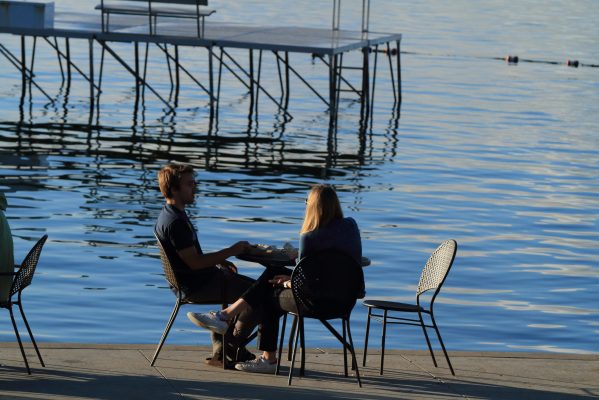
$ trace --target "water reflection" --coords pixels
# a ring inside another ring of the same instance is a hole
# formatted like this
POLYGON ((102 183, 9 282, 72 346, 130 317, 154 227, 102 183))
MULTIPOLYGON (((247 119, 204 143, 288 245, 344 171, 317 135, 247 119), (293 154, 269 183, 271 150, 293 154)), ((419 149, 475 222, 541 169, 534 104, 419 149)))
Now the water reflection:
MULTIPOLYGON (((196 134, 187 132, 179 133, 174 127, 123 129, 103 126, 61 123, 33 123, 2 121, 0 125, 2 132, 0 143, 4 149, 11 149, 11 153, 0 152, 3 166, 22 170, 37 167, 48 167, 48 156, 71 156, 90 158, 88 165, 100 170, 107 168, 115 168, 114 158, 130 162, 141 163, 143 167, 168 160, 188 163, 212 171, 248 171, 250 175, 264 176, 286 174, 324 179, 365 167, 373 161, 395 156, 397 144, 397 130, 385 136, 381 148, 390 154, 375 155, 374 140, 365 141, 366 132, 358 132, 357 137, 349 140, 357 140, 359 144, 349 153, 347 146, 340 152, 336 128, 329 128, 327 133, 326 148, 319 148, 309 145, 290 144, 281 138, 282 132, 271 131, 260 135, 250 132, 235 134, 196 134), (106 165, 103 160, 110 160, 106 165)), ((19 174, 17 180, 26 178, 19 174)), ((95 179, 101 179, 102 175, 97 175, 95 179)))
MULTIPOLYGON (((279 245, 297 240, 306 190, 312 184, 324 180, 337 186, 345 213, 359 221, 366 253, 374 262, 366 271, 368 296, 413 302, 419 272, 429 254, 442 239, 455 238, 459 244, 458 257, 436 305, 438 317, 449 350, 524 350, 569 352, 597 350, 598 233, 598 172, 596 71, 535 65, 508 66, 484 59, 464 59, 407 55, 405 101, 401 122, 392 112, 393 98, 377 97, 370 127, 356 117, 359 103, 340 101, 342 117, 335 131, 328 130, 329 116, 304 93, 298 93, 292 122, 271 106, 250 107, 250 98, 236 90, 223 94, 219 118, 211 126, 206 107, 194 107, 206 100, 188 90, 180 92, 174 114, 151 96, 137 98, 132 80, 117 67, 104 75, 111 80, 94 112, 90 113, 87 82, 76 81, 60 90, 52 105, 38 92, 26 96, 19 111, 21 87, 0 86, 0 190, 7 191, 11 206, 8 215, 14 235, 18 260, 45 231, 50 235, 27 300, 37 334, 46 340, 156 343, 173 301, 162 276, 151 228, 163 202, 154 182, 157 169, 168 160, 193 163, 199 172, 200 194, 190 212, 206 249, 217 249, 238 238, 279 245), (109 330, 106 326, 122 326, 123 330, 109 330), (124 300, 136 306, 123 308, 124 300)), ((208 343, 208 337, 181 319, 169 339, 173 343, 208 343)), ((389 348, 422 348, 422 336, 397 331, 389 336, 389 348)), ((411 39, 432 47, 450 44, 437 29, 424 39, 413 15, 411 39)), ((351 320, 357 342, 364 332, 365 311, 358 305, 351 320)), ((44 67, 56 61, 40 53, 40 81, 49 89, 61 83, 44 81, 44 67)), ((473 46, 469 51, 486 52, 486 44, 460 40, 457 46, 473 46)), ((239 262, 242 271, 255 277, 262 271, 255 265, 239 262)), ((322 346, 317 328, 308 346, 322 346)), ((414 4, 416 8, 429 11, 430 2, 414 4)), ((436 21, 442 13, 421 13, 436 21)), ((523 46, 537 46, 523 36, 523 46)), ((10 331, 5 340, 14 340, 10 331)))

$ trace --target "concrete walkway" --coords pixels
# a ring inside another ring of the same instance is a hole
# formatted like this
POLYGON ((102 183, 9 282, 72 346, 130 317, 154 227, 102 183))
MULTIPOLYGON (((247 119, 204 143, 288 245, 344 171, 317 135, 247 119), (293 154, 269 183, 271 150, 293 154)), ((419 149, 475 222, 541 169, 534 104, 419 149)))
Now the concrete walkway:
POLYGON ((208 353, 207 348, 184 346, 165 346, 154 368, 148 364, 154 349, 153 345, 40 344, 46 367, 42 369, 32 348, 28 347, 27 352, 33 374, 27 375, 19 350, 15 343, 0 343, 0 399, 222 399, 278 399, 283 400, 306 399, 443 399, 459 398, 480 399, 570 399, 599 398, 599 355, 561 355, 541 353, 508 353, 450 352, 457 377, 452 377, 441 358, 440 368, 434 368, 429 355, 422 351, 389 351, 385 359, 386 368, 383 377, 378 374, 379 354, 369 355, 367 366, 360 369, 363 380, 363 388, 359 388, 354 377, 344 377, 341 351, 313 349, 308 352, 305 378, 295 377, 291 387, 287 386, 287 362, 281 376, 252 374, 235 371, 226 371, 204 365, 201 361, 208 353))

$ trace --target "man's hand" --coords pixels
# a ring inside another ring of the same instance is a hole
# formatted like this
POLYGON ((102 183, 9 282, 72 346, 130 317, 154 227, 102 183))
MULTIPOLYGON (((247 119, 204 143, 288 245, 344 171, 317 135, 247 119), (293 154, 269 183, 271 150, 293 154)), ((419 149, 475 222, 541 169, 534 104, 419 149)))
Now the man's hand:
POLYGON ((233 273, 237 273, 238 271, 237 267, 231 262, 227 260, 226 260, 217 265, 219 265, 222 269, 228 270, 233 273))
POLYGON ((229 250, 232 256, 236 256, 240 254, 248 252, 250 248, 250 243, 246 241, 240 241, 229 247, 229 250))

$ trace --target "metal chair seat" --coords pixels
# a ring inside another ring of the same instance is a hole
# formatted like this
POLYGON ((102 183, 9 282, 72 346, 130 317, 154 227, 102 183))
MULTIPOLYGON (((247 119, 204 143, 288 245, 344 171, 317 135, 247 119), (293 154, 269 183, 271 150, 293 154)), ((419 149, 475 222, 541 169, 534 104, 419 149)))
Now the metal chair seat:
POLYGON ((427 310, 420 306, 415 304, 412 304, 396 302, 370 299, 363 301, 363 305, 367 307, 372 307, 376 308, 390 311, 407 312, 427 312, 427 310))

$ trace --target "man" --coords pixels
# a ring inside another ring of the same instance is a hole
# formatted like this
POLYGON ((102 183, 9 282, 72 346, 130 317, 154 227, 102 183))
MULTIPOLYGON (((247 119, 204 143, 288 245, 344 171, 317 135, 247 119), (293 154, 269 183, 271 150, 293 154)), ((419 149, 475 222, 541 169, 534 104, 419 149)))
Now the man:
POLYGON ((1 276, 0 274, 0 303, 8 300, 8 296, 13 282, 13 276, 8 275, 8 273, 14 272, 13 243, 11 231, 3 211, 7 209, 7 202, 4 193, 0 193, 0 272, 7 275, 1 276))
MULTIPOLYGON (((194 202, 196 185, 193 168, 189 165, 177 164, 168 164, 157 173, 160 190, 166 201, 155 226, 155 232, 168 256, 178 280, 182 286, 183 299, 193 302, 213 302, 218 305, 222 300, 222 286, 226 284, 226 301, 230 303, 234 301, 249 288, 254 280, 248 277, 237 274, 237 267, 226 259, 242 253, 248 249, 249 243, 245 241, 240 241, 227 248, 211 253, 204 253, 199 243, 196 231, 184 208, 194 202)), ((252 329, 257 325, 252 314, 248 312, 240 317, 234 331, 234 342, 240 342, 251 333, 252 329)), ((222 343, 219 335, 213 334, 213 357, 208 359, 208 364, 218 366, 222 357, 222 343)), ((239 358, 248 360, 256 357, 244 348, 239 353, 239 358)), ((197 324, 194 318, 195 313, 187 313, 191 321, 197 324)))

